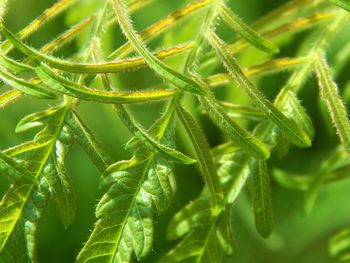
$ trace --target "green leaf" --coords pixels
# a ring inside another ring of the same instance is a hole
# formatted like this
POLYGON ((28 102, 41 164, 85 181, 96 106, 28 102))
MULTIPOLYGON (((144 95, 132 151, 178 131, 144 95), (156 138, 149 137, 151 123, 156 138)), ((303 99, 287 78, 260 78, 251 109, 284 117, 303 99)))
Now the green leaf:
MULTIPOLYGON (((25 44, 3 25, 0 28, 4 34, 14 45, 17 48, 32 59, 46 64, 57 69, 69 72, 84 74, 112 73, 116 73, 122 71, 134 69, 147 65, 143 58, 135 58, 123 60, 123 61, 94 64, 76 63, 55 58, 44 54, 32 48, 25 44)), ((189 43, 158 51, 154 56, 161 60, 162 59, 182 53, 194 47, 194 43, 189 43)), ((4 62, 16 71, 24 71, 32 69, 25 64, 13 61, 8 58, 4 57, 3 58, 0 53, 0 61, 4 62)), ((46 45, 45 49, 49 49, 46 45)))
POLYGON ((73 132, 75 136, 75 140, 79 143, 82 148, 88 155, 100 171, 100 172, 104 172, 107 166, 112 163, 111 158, 103 149, 95 137, 90 129, 82 120, 76 111, 71 111, 71 115, 67 119, 66 121, 69 127, 73 132))
POLYGON ((229 26, 240 35, 248 42, 259 49, 265 52, 271 53, 275 53, 279 52, 279 49, 273 45, 270 41, 265 39, 251 28, 247 25, 233 12, 225 5, 222 5, 221 10, 221 16, 223 19, 227 24, 229 26))
POLYGON ((296 190, 304 191, 308 189, 310 185, 312 178, 311 176, 306 174, 307 175, 292 174, 282 170, 278 169, 274 169, 272 172, 275 181, 279 183, 282 186, 289 189, 296 190))
POLYGON ((230 53, 222 42, 213 32, 207 33, 207 36, 209 41, 219 55, 234 81, 238 83, 241 88, 247 93, 256 105, 259 108, 278 126, 293 143, 300 147, 307 147, 311 146, 311 142, 306 133, 297 126, 295 122, 289 119, 284 115, 268 100, 265 97, 244 74, 242 70, 238 64, 235 58, 230 53))
MULTIPOLYGON (((36 18, 31 22, 17 34, 17 35, 19 39, 23 39, 27 38, 37 31, 51 19, 63 12, 63 11, 75 2, 77 0, 58 0, 56 3, 45 10, 36 18)), ((1 49, 6 51, 7 54, 12 48, 11 42, 8 39, 1 44, 1 49)), ((0 19, 0 23, 3 24, 2 22, 0 19)))
POLYGON ((4 0, 0 1, 0 20, 2 23, 3 18, 5 15, 7 7, 8 0, 4 0))
POLYGON ((66 31, 59 35, 55 38, 49 42, 44 45, 40 50, 41 53, 46 53, 44 54, 52 53, 61 49, 64 45, 68 43, 73 39, 84 29, 94 20, 94 16, 91 16, 84 19, 71 27, 66 31))
POLYGON ((3 93, 0 96, 0 108, 2 108, 6 106, 15 101, 19 98, 21 94, 19 90, 14 89, 3 93))
MULTIPOLYGON (((149 41, 162 33, 167 30, 171 28, 177 23, 183 19, 191 15, 201 9, 207 6, 212 0, 198 0, 192 2, 181 8, 173 12, 164 18, 156 22, 141 32, 140 31, 140 36, 141 40, 145 43, 149 41)), ((108 58, 110 60, 117 58, 123 58, 130 54, 133 50, 133 45, 129 42, 127 42, 109 55, 108 58)))
POLYGON ((171 200, 172 192, 172 188, 169 179, 170 170, 167 164, 151 157, 126 170, 116 171, 114 176, 115 182, 102 198, 97 207, 96 213, 98 220, 93 231, 84 247, 78 255, 77 262, 88 262, 92 260, 97 260, 101 262, 130 262, 133 250, 139 260, 143 259, 150 251, 152 247, 153 237, 153 207, 158 207, 159 211, 163 211, 169 204, 167 202, 171 200))
POLYGON ((202 131, 199 126, 189 112, 180 106, 177 109, 178 116, 180 117, 181 121, 185 128, 195 150, 200 169, 211 195, 212 204, 213 208, 213 213, 218 212, 222 209, 223 201, 224 196, 222 191, 216 169, 210 150, 208 143, 202 131))
POLYGON ((61 106, 52 107, 48 109, 41 112, 34 113, 26 116, 19 121, 15 129, 16 133, 19 133, 24 132, 37 127, 45 126, 45 121, 53 115, 62 110, 62 106, 60 105, 61 106))
POLYGON ((328 66, 324 57, 320 54, 318 54, 315 66, 316 71, 319 82, 321 96, 327 107, 328 111, 342 143, 344 146, 348 154, 350 154, 350 121, 349 121, 344 103, 338 92, 338 89, 336 84, 333 80, 331 72, 328 66))
POLYGON ((236 246, 233 233, 232 224, 232 216, 230 212, 230 208, 227 208, 226 210, 222 212, 220 216, 217 224, 218 224, 216 235, 219 242, 221 246, 223 251, 229 256, 233 255, 236 249, 236 246))
POLYGON ((270 177, 267 170, 267 166, 266 162, 262 161, 252 161, 250 170, 251 172, 248 182, 249 189, 252 202, 254 210, 255 220, 256 227, 258 232, 266 239, 271 233, 273 228, 273 223, 272 198, 270 182, 270 177))
POLYGON ((5 68, 9 69, 9 70, 18 74, 19 73, 27 71, 31 71, 34 69, 26 64, 20 63, 4 55, 0 49, 0 64, 5 68))
POLYGON ((174 193, 174 189, 173 180, 174 180, 172 171, 173 167, 166 160, 161 158, 157 158, 150 170, 149 169, 148 179, 143 186, 144 190, 151 194, 155 207, 160 215, 161 214, 164 213, 169 207, 172 201, 174 193))
MULTIPOLYGON (((9 238, 15 229, 16 225, 20 220, 27 203, 30 201, 30 196, 35 188, 35 184, 13 184, 2 199, 0 203, 0 250, 1 252, 8 242, 9 238)), ((40 131, 36 136, 37 141, 42 141, 51 138, 51 141, 44 147, 39 148, 33 151, 27 159, 28 167, 25 168, 31 172, 32 178, 36 181, 40 176, 52 152, 54 143, 58 135, 67 112, 67 109, 64 104, 61 109, 52 114, 46 124, 45 128, 40 131)))
POLYGON ((171 220, 167 228, 167 238, 170 240, 175 240, 180 238, 194 229, 201 226, 201 225, 205 225, 208 221, 208 219, 212 216, 212 212, 210 202, 210 198, 207 196, 201 196, 188 204, 179 211, 175 215, 171 220))
MULTIPOLYGON (((248 77, 258 77, 266 75, 271 74, 277 73, 286 70, 292 70, 301 66, 308 60, 304 57, 300 57, 294 58, 285 57, 287 58, 282 58, 272 59, 262 63, 254 65, 248 67, 243 69, 244 74, 248 77)), ((212 87, 215 87, 228 84, 232 82, 230 75, 227 73, 217 73, 219 74, 212 75, 206 78, 206 82, 212 87)))
POLYGON ((162 144, 155 139, 150 135, 134 120, 131 117, 125 109, 121 107, 116 107, 119 115, 122 119, 130 131, 134 133, 145 145, 151 147, 151 149, 156 151, 173 160, 173 161, 177 161, 184 164, 191 164, 197 161, 193 159, 174 149, 168 147, 162 144))
POLYGON ((172 69, 166 65, 149 52, 145 46, 142 42, 140 38, 135 32, 127 14, 126 9, 125 2, 120 0, 113 0, 112 3, 117 16, 118 20, 123 32, 134 48, 144 59, 149 66, 151 68, 160 76, 174 85, 178 88, 187 91, 195 93, 201 95, 206 96, 206 93, 198 83, 194 81, 190 78, 185 75, 178 72, 172 69))
POLYGON ((282 89, 279 93, 276 99, 276 107, 286 114, 290 118, 294 120, 299 126, 299 127, 303 129, 308 136, 310 140, 313 140, 315 133, 314 127, 311 119, 302 106, 296 95, 293 91, 286 89, 282 89))
POLYGON ((329 1, 345 10, 350 12, 350 2, 347 0, 329 0, 329 1))
POLYGON ((26 94, 40 98, 49 99, 54 99, 57 97, 55 93, 49 91, 42 87, 41 85, 29 82, 23 79, 18 78, 14 76, 7 71, 2 67, 0 65, 0 79, 4 81, 5 83, 18 90, 26 94))
POLYGON ((34 263, 38 262, 38 258, 36 249, 37 240, 36 240, 39 224, 44 214, 49 196, 49 192, 48 185, 44 177, 42 176, 37 187, 32 192, 24 208, 20 219, 17 223, 14 230, 4 248, 0 253, 0 257, 3 262, 23 262, 34 263))
POLYGON ((266 146, 262 143, 256 138, 243 129, 238 126, 225 112, 220 105, 216 104, 212 101, 208 99, 200 99, 202 105, 211 119, 229 138, 240 146, 244 151, 258 159, 267 159, 270 155, 269 151, 266 146))
POLYGON ((207 223, 191 231, 186 237, 164 256, 157 262, 161 263, 190 262, 204 263, 217 262, 221 262, 222 254, 221 246, 217 239, 216 234, 216 226, 215 221, 211 223, 212 219, 208 218, 207 223))
POLYGON ((67 128, 68 127, 63 127, 58 139, 55 143, 54 148, 55 155, 54 153, 50 161, 46 166, 44 170, 44 173, 48 182, 54 203, 55 203, 58 214, 65 228, 68 228, 74 220, 76 211, 76 196, 74 188, 71 179, 67 173, 64 162, 67 154, 70 148, 73 141, 72 135, 67 128))
POLYGON ((131 159, 127 160, 121 160, 115 163, 114 163, 107 167, 100 181, 100 188, 103 189, 107 188, 107 189, 111 187, 117 179, 116 179, 119 174, 117 173, 120 171, 127 170, 133 167, 138 165, 141 161, 140 158, 139 158, 134 155, 131 159))
POLYGON ((0 152, 0 171, 6 174, 7 177, 14 183, 35 183, 36 181, 30 173, 26 171, 25 167, 18 163, 13 159, 12 158, 5 155, 4 153, 0 152))
POLYGON ((260 121, 265 118, 265 114, 263 113, 259 110, 253 107, 226 102, 222 102, 219 104, 221 104, 227 113, 229 117, 233 119, 238 118, 246 119, 254 121, 260 121))
POLYGON ((47 86, 51 89, 55 91, 63 93, 81 99, 90 101, 94 101, 102 103, 109 103, 113 104, 124 103, 137 103, 144 102, 152 100, 157 100, 167 98, 171 96, 175 93, 175 90, 160 90, 132 92, 123 92, 105 91, 93 89, 77 84, 64 78, 53 72, 50 68, 45 65, 41 63, 40 66, 36 67, 35 70, 38 75, 47 86))
POLYGON ((240 151, 235 151, 233 152, 224 154, 219 160, 218 173, 220 177, 221 183, 225 193, 226 201, 229 204, 233 204, 236 200, 239 195, 246 184, 249 177, 251 173, 251 162, 255 162, 257 160, 252 159, 244 153, 240 151))
POLYGON ((332 237, 329 244, 329 252, 331 257, 334 261, 335 262, 346 262, 349 260, 350 256, 350 228, 345 228, 339 231, 334 235, 332 237))
POLYGON ((7 155, 12 157, 27 153, 35 150, 45 146, 51 141, 47 140, 44 140, 40 141, 30 140, 32 141, 27 141, 23 143, 10 147, 4 150, 3 149, 3 153, 7 155))
MULTIPOLYGON (((175 134, 174 133, 172 129, 168 129, 169 126, 175 126, 171 124, 174 118, 175 110, 177 106, 177 97, 175 96, 168 104, 168 105, 163 115, 158 119, 152 125, 148 130, 147 133, 154 137, 156 139, 160 141, 164 141, 165 144, 170 147, 174 147, 174 144, 172 139, 175 134), (165 132, 167 131, 172 131, 170 132, 165 132)), ((129 148, 135 148, 135 149, 140 146, 136 144, 140 141, 137 140, 138 136, 134 136, 127 142, 126 146, 127 150, 129 148)))

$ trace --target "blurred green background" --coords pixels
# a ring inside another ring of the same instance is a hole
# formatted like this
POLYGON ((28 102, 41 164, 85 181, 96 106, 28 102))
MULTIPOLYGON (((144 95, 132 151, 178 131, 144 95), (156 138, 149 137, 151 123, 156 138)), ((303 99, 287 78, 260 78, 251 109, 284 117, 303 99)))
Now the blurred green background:
MULTIPOLYGON (((350 181, 344 181, 324 187, 315 207, 310 215, 306 216, 301 215, 300 208, 302 193, 282 188, 273 181, 273 207, 275 215, 275 231, 266 241, 258 235, 255 230, 252 210, 246 193, 241 195, 233 212, 233 222, 237 244, 237 252, 232 258, 228 258, 225 262, 309 262, 329 262, 327 247, 329 238, 335 231, 350 224, 350 206, 349 197, 350 181)), ((76 144, 72 149, 67 160, 67 168, 75 184, 78 198, 78 207, 76 219, 71 227, 65 230, 59 220, 54 209, 50 204, 40 227, 38 246, 40 262, 59 263, 73 262, 76 255, 86 240, 94 223, 94 209, 102 194, 97 187, 100 175, 83 151, 76 144)), ((318 91, 314 79, 310 78, 301 95, 304 105, 312 117, 316 131, 316 137, 312 149, 294 149, 282 160, 275 158, 269 161, 270 168, 282 168, 294 172, 312 172, 331 152, 338 141, 334 133, 322 116, 317 95, 318 91)), ((80 113, 96 134, 102 144, 116 161, 130 157, 131 153, 124 150, 124 145, 131 135, 122 124, 109 106, 92 103, 82 102, 79 108, 80 113)), ((147 262, 155 262, 156 258, 174 244, 165 241, 166 224, 176 211, 198 195, 204 184, 196 167, 176 166, 177 195, 169 211, 157 220, 154 249, 147 262)), ((0 147, 4 149, 30 138, 33 134, 15 134, 14 129, 18 121, 27 114, 44 109, 50 105, 50 101, 44 102, 26 97, 0 111, 0 147)), ((104 1, 90 0, 80 0, 78 4, 34 34, 28 41, 33 47, 39 47, 80 19, 94 11, 104 1)), ((50 0, 41 1, 35 0, 11 0, 5 23, 16 33, 46 8, 56 1, 50 0)), ((188 2, 183 0, 157 0, 154 4, 132 15, 137 29, 143 28, 188 2)), ((247 0, 245 1, 230 1, 231 6, 247 23, 251 23, 264 14, 287 1, 279 0, 269 1, 247 0)), ((173 32, 160 37, 151 43, 151 47, 159 45, 166 46, 170 43, 193 38, 194 30, 203 17, 197 14, 191 23, 195 25, 184 31, 181 25, 176 27, 173 32)), ((123 86, 137 88, 139 83, 146 84, 162 83, 147 69, 129 73, 122 73, 118 78, 118 83, 123 86)), ((138 120, 146 126, 155 121, 163 105, 154 103, 133 108, 138 120)), ((288 74, 282 73, 276 76, 263 78, 259 82, 259 86, 271 99, 286 81, 288 74)), ((223 142, 223 136, 205 116, 198 115, 211 145, 215 146, 223 142)), ((108 33, 103 47, 107 53, 125 41, 118 28, 114 26, 108 33)), ((294 55, 306 33, 302 33, 293 38, 285 38, 281 43, 282 55, 294 55)), ((70 56, 85 42, 82 36, 55 55, 62 57, 70 56)), ((240 58, 242 63, 248 65, 264 58, 262 54, 253 50, 240 58)), ((332 46, 330 58, 331 63, 334 51, 339 51, 337 45, 349 40, 347 28, 338 35, 332 46)), ((338 74, 338 83, 341 88, 349 81, 345 69, 338 74)), ((191 151, 182 137, 179 129, 178 146, 185 151, 191 151)), ((1 195, 8 188, 9 182, 1 176, 0 181, 0 191, 1 195)), ((188 99, 188 106, 194 111, 200 112, 192 100, 188 99)), ((216 95, 230 100, 230 95, 222 91, 216 95)), ((221 32, 232 39, 230 30, 221 32)), ((14 56, 21 57, 19 53, 14 52, 14 56)), ((350 66, 348 61, 344 69, 350 66)))

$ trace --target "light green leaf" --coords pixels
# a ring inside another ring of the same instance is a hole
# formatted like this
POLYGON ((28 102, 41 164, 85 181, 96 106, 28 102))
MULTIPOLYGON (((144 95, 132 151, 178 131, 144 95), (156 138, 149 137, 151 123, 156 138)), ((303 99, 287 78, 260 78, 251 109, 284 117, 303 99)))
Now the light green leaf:
POLYGON ((210 198, 207 196, 201 196, 188 204, 184 207, 178 212, 177 212, 168 225, 167 230, 167 238, 170 240, 175 240, 180 238, 194 229, 206 224, 207 224, 209 218, 211 217, 212 213, 210 202, 210 198))
POLYGON ((102 172, 104 172, 107 166, 112 163, 111 158, 103 149, 100 145, 90 129, 81 119, 77 112, 71 110, 71 114, 66 121, 68 125, 72 130, 75 136, 75 139, 92 160, 98 169, 102 172))
POLYGON ((212 221, 209 217, 206 224, 191 231, 186 237, 164 256, 157 262, 162 263, 189 262, 204 263, 221 262, 222 254, 221 247, 217 239, 216 234, 216 224, 212 222, 212 221))
POLYGON ((74 188, 71 179, 67 173, 65 166, 65 159, 73 141, 72 136, 66 126, 61 131, 58 139, 55 143, 54 148, 54 153, 51 158, 50 162, 47 164, 44 170, 44 173, 48 182, 52 196, 54 202, 59 216, 65 228, 68 228, 74 220, 76 211, 76 196, 74 188))
POLYGON ((301 129, 297 126, 295 122, 289 119, 283 114, 268 100, 265 97, 244 74, 242 70, 238 64, 235 58, 230 53, 227 49, 222 41, 213 32, 207 33, 207 36, 209 41, 219 55, 234 81, 238 83, 238 84, 250 97, 256 105, 259 108, 278 126, 293 143, 300 147, 307 147, 311 146, 311 142, 306 133, 301 129))
POLYGON ((350 257, 350 228, 345 228, 339 231, 334 235, 332 237, 329 244, 329 253, 332 258, 335 262, 345 262, 349 261, 350 257))
POLYGON ((230 27, 240 35, 248 42, 259 49, 266 52, 271 53, 275 53, 279 52, 279 49, 272 44, 269 40, 265 39, 242 21, 240 18, 225 5, 222 5, 220 12, 221 16, 226 23, 230 27))
POLYGON ((23 212, 20 219, 17 223, 14 230, 4 248, 0 253, 0 257, 3 262, 14 262, 19 263, 23 262, 34 263, 38 263, 38 258, 36 249, 37 240, 36 240, 39 224, 43 216, 49 196, 49 192, 48 185, 44 177, 42 176, 38 185, 32 192, 28 201, 23 209, 23 212))
POLYGON ((62 110, 62 106, 55 106, 57 107, 52 107, 48 109, 41 112, 34 113, 26 116, 19 121, 16 127, 16 133, 19 133, 24 132, 37 127, 45 126, 45 121, 53 115, 62 110))
POLYGON ((246 119, 254 121, 260 121, 265 118, 265 114, 259 110, 253 107, 226 102, 222 102, 219 104, 221 104, 229 116, 234 119, 235 118, 239 118, 246 119))
POLYGON ((127 160, 122 160, 112 164, 106 168, 104 173, 100 181, 100 185, 99 185, 101 189, 110 188, 114 183, 116 181, 119 174, 118 172, 121 171, 130 169, 135 166, 136 166, 141 162, 140 158, 134 155, 131 159, 127 160))
POLYGON ((145 46, 142 42, 139 36, 136 34, 126 11, 126 6, 124 1, 120 0, 114 0, 112 1, 115 12, 118 18, 119 23, 125 35, 130 42, 134 48, 145 60, 148 65, 158 74, 163 78, 173 84, 178 88, 201 95, 206 96, 206 93, 198 83, 194 81, 190 78, 172 69, 166 65, 149 52, 145 46))
POLYGON ((313 140, 315 132, 311 118, 307 114, 302 106, 295 93, 292 91, 284 88, 280 91, 276 100, 276 107, 286 114, 290 118, 294 120, 299 126, 301 128, 305 131, 308 136, 310 140, 313 140))
POLYGON ((329 0, 329 1, 345 10, 350 12, 350 2, 347 0, 329 0))
MULTIPOLYGON (((154 122, 147 132, 149 134, 169 147, 174 147, 175 145, 173 138, 174 138, 175 134, 173 121, 174 119, 175 110, 177 106, 178 101, 176 96, 168 103, 167 107, 161 117, 154 122)), ((129 140, 126 145, 126 148, 136 148, 140 146, 136 144, 138 141, 137 136, 135 136, 129 140)))
POLYGON ((35 183, 36 181, 30 173, 26 171, 25 167, 24 167, 15 160, 10 157, 6 156, 4 153, 0 152, 0 171, 6 175, 12 182, 13 183, 35 183))
POLYGON ((147 192, 152 195, 153 202, 159 214, 161 214, 167 210, 173 199, 174 191, 174 186, 171 182, 174 180, 172 172, 173 168, 167 160, 158 157, 149 171, 148 178, 143 185, 143 189, 147 192))
POLYGON ((344 103, 342 99, 339 94, 337 86, 332 77, 331 71, 328 66, 324 57, 320 54, 318 54, 315 67, 319 83, 320 90, 321 96, 324 102, 325 102, 334 125, 337 131, 338 135, 348 154, 350 154, 350 123, 344 103))
POLYGON ((29 82, 23 79, 16 77, 7 71, 2 67, 0 65, 0 79, 12 87, 26 94, 40 98, 49 99, 53 99, 57 98, 56 94, 44 88, 39 84, 29 82))
MULTIPOLYGON (((0 203, 0 251, 3 250, 21 217, 26 205, 30 200, 30 196, 35 188, 35 184, 13 184, 2 199, 0 203)), ((36 180, 40 177, 53 149, 53 144, 62 126, 67 110, 66 106, 62 106, 61 109, 52 114, 45 126, 36 136, 37 141, 41 141, 51 137, 51 142, 44 147, 39 148, 33 151, 27 159, 29 166, 25 168, 32 173, 32 179, 36 180)))
MULTIPOLYGON (((32 35, 35 32, 41 28, 51 19, 63 12, 63 11, 75 2, 77 0, 58 0, 56 3, 45 10, 36 18, 20 31, 17 35, 19 39, 25 39, 32 35)), ((11 50, 13 46, 9 40, 5 40, 1 45, 1 49, 7 52, 4 53, 8 53, 11 50)), ((0 21, 1 25, 3 21, 0 21)))
POLYGON ((36 141, 34 140, 30 140, 32 141, 27 141, 23 143, 13 146, 4 150, 3 149, 3 153, 11 157, 30 152, 31 151, 36 150, 42 147, 45 147, 49 142, 50 144, 50 140, 40 140, 36 141))
POLYGON ((0 108, 2 108, 6 106, 15 101, 19 98, 21 94, 19 90, 14 89, 3 93, 0 96, 0 108))
POLYGON ((273 227, 273 223, 272 198, 270 182, 270 178, 267 170, 267 166, 266 162, 262 161, 252 161, 250 170, 251 172, 248 182, 249 189, 252 202, 254 210, 255 219, 255 223, 257 230, 262 237, 267 238, 271 234, 273 227))
MULTIPOLYGON (((25 44, 3 25, 0 28, 5 36, 13 43, 13 45, 30 58, 39 62, 45 63, 54 68, 65 71, 76 73, 87 74, 110 73, 116 73, 122 71, 134 69, 147 65, 143 58, 137 58, 127 59, 123 61, 112 62, 96 64, 92 64, 76 63, 55 58, 44 54, 32 48, 25 44)), ((194 47, 194 43, 188 43, 167 49, 158 51, 157 53, 152 56, 162 59, 182 53, 194 47)), ((4 61, 5 63, 16 71, 24 71, 32 69, 25 64, 17 62, 0 55, 0 61, 4 61)), ((49 49, 46 45, 45 50, 49 49)))
POLYGON ((138 137, 138 139, 142 141, 145 145, 149 146, 158 152, 171 159, 174 161, 180 162, 184 164, 191 164, 197 161, 193 159, 174 149, 168 147, 162 144, 155 139, 150 135, 134 120, 131 117, 125 109, 121 107, 116 107, 118 114, 121 118, 129 130, 138 137))
POLYGON ((189 112, 180 106, 177 108, 177 112, 180 119, 185 128, 195 150, 200 169, 205 181, 208 188, 211 194, 211 200, 213 209, 213 213, 218 212, 222 209, 223 201, 224 196, 222 191, 216 169, 210 150, 208 143, 202 131, 199 126, 189 112))
POLYGON ((269 151, 266 146, 255 137, 250 134, 246 131, 238 126, 224 111, 221 106, 208 99, 201 98, 200 100, 202 105, 211 119, 230 139, 236 143, 246 152, 258 159, 267 159, 270 155, 269 151))
POLYGON ((272 172, 275 181, 279 183, 282 186, 289 189, 295 190, 306 191, 310 186, 312 179, 311 175, 305 174, 294 174, 278 169, 274 169, 272 172))
POLYGON ((0 49, 0 63, 3 67, 8 69, 11 71, 16 73, 17 74, 26 71, 31 71, 34 69, 26 64, 20 63, 4 55, 0 49))
POLYGON ((114 172, 115 182, 108 191, 102 198, 97 207, 96 213, 98 220, 92 233, 84 247, 78 255, 77 262, 88 262, 92 260, 97 260, 101 262, 130 262, 133 250, 139 260, 143 259, 150 251, 152 247, 153 237, 153 212, 154 206, 158 207, 158 211, 162 211, 168 206, 167 202, 171 200, 172 190, 168 175, 171 171, 166 163, 151 158, 142 161, 128 169, 114 172))
MULTIPOLYGON (((300 57, 292 58, 287 57, 283 58, 272 59, 265 62, 247 67, 243 69, 244 74, 248 77, 258 77, 270 74, 272 74, 287 70, 292 70, 302 66, 308 60, 304 57, 300 57)), ((206 83, 210 85, 211 87, 215 87, 228 84, 233 81, 228 73, 217 73, 219 74, 212 75, 206 78, 206 83)))
POLYGON ((8 0, 4 0, 0 1, 0 21, 1 23, 5 15, 7 7, 8 0))
POLYGON ((79 85, 60 76, 54 72, 48 67, 41 63, 40 66, 35 68, 37 74, 48 87, 53 90, 59 92, 84 100, 115 104, 124 103, 135 103, 144 102, 152 100, 158 100, 167 98, 172 96, 175 92, 175 90, 160 90, 132 92, 128 92, 106 91, 91 89, 85 86, 79 85))
POLYGON ((236 249, 236 246, 233 233, 232 224, 232 215, 230 212, 230 207, 227 207, 221 214, 218 220, 218 225, 216 233, 217 237, 223 251, 229 256, 233 255, 236 249))
MULTIPOLYGON (((145 43, 156 37, 165 31, 173 27, 177 23, 183 19, 191 15, 197 11, 207 6, 213 0, 198 0, 191 2, 187 5, 173 12, 164 18, 156 22, 141 32, 140 31, 140 36, 141 40, 145 43)), ((123 58, 130 54, 133 50, 133 45, 129 42, 127 42, 109 55, 108 58, 110 60, 117 58, 123 58)))
POLYGON ((344 147, 339 147, 333 151, 333 153, 330 157, 323 160, 323 165, 317 170, 312 173, 300 174, 296 174, 285 171, 278 169, 274 169, 272 174, 274 178, 280 185, 289 189, 302 191, 306 191, 309 193, 305 195, 305 201, 308 200, 310 211, 318 195, 321 185, 339 181, 350 177, 350 161, 343 148, 344 147))
POLYGON ((246 154, 240 151, 233 151, 235 152, 224 154, 219 160, 218 173, 220 177, 221 183, 225 193, 226 201, 229 204, 233 204, 236 200, 239 195, 246 184, 249 177, 251 173, 250 169, 251 167, 251 162, 256 161, 257 160, 252 159, 246 154))

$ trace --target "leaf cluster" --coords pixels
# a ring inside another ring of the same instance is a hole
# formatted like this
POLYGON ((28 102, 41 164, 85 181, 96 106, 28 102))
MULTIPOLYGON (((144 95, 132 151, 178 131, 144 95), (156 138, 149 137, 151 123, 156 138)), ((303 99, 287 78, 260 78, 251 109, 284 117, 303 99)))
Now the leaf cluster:
MULTIPOLYGON (((238 198, 247 188, 250 198, 257 232, 266 239, 273 231, 274 223, 271 180, 269 165, 270 159, 275 156, 284 158, 292 147, 311 148, 316 132, 312 120, 304 108, 300 95, 308 76, 315 74, 319 88, 318 95, 324 106, 326 116, 332 124, 340 142, 312 174, 297 175, 281 169, 272 169, 273 179, 283 186, 304 192, 303 212, 310 212, 323 185, 349 177, 350 127, 346 104, 335 81, 336 72, 327 64, 328 46, 335 34, 349 23, 349 3, 344 0, 297 0, 288 2, 267 14, 250 27, 235 12, 234 4, 224 0, 193 0, 139 32, 133 26, 133 14, 148 5, 158 6, 162 0, 102 0, 95 11, 40 48, 33 48, 27 39, 42 27, 71 6, 79 4, 78 0, 59 0, 16 34, 10 30, 5 19, 7 1, 0 1, 0 84, 3 90, 0 95, 0 108, 14 107, 19 99, 26 100, 30 97, 39 102, 49 100, 49 107, 39 112, 30 113, 18 122, 16 133, 36 133, 32 139, 0 151, 0 171, 12 184, 0 201, 0 258, 2 262, 38 262, 36 247, 37 229, 49 202, 53 202, 64 227, 69 228, 75 218, 77 198, 72 175, 67 171, 66 162, 72 145, 76 143, 82 148, 100 173, 100 188, 103 194, 96 207, 96 222, 89 236, 76 257, 76 262, 99 262, 104 263, 141 261, 147 259, 152 250, 157 218, 169 208, 174 197, 182 191, 175 186, 174 167, 178 165, 195 165, 203 177, 204 186, 199 196, 177 212, 169 223, 167 234, 168 240, 179 240, 168 252, 158 257, 158 262, 220 262, 224 255, 231 255, 236 251, 232 220, 238 198), (132 154, 129 160, 115 160, 101 144, 79 112, 80 103, 85 101, 109 105, 132 135, 125 148, 132 154), (189 41, 181 42, 174 39, 168 47, 154 47, 152 40, 162 35, 171 36, 173 31, 198 18, 202 21, 189 41), (260 77, 287 71, 288 78, 273 100, 258 86, 260 77), (144 127, 132 110, 133 105, 142 103, 162 105, 163 110, 150 127, 144 127), (140 82, 137 90, 123 87, 121 77, 145 67, 157 81, 151 87, 140 82), (304 48, 293 57, 280 57, 281 40, 302 31, 306 33, 304 48), (205 131, 198 120, 198 114, 205 114, 226 138, 221 144, 211 149, 205 131), (104 49, 106 34, 117 26, 127 40, 124 44, 109 52, 104 49), (54 53, 87 31, 84 43, 72 57, 60 58, 54 53), (243 67, 239 57, 248 54, 250 49, 264 57, 263 61, 243 67), (233 94, 241 92, 242 100, 223 100, 216 94, 221 89, 233 94), (177 145, 177 130, 182 130, 185 140, 190 142, 187 152, 177 145), (188 106, 188 99, 200 106, 200 112, 188 106), (221 33, 220 29, 229 30, 231 38, 221 33), (19 60, 14 54, 15 49, 24 56, 19 60), (170 62, 176 59, 178 66, 170 62)), ((330 254, 342 260, 349 259, 350 236, 348 228, 331 239, 330 254)))

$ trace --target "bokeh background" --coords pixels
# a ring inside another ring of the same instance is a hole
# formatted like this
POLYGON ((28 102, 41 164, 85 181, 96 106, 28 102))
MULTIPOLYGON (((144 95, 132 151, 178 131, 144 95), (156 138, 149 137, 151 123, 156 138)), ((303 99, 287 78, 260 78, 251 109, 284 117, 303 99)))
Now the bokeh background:
MULTIPOLYGON (((247 193, 243 193, 238 200, 233 213, 233 222, 237 244, 236 254, 224 262, 242 262, 246 263, 277 262, 321 263, 331 261, 328 257, 328 242, 331 235, 339 229, 350 224, 350 180, 327 185, 322 190, 315 207, 307 217, 299 212, 303 193, 283 188, 273 181, 273 208, 275 216, 275 230, 267 240, 261 238, 255 231, 253 215, 247 193)), ((94 209, 102 194, 98 188, 99 173, 78 145, 74 145, 67 159, 67 168, 74 182, 78 198, 78 207, 76 220, 68 230, 63 228, 51 203, 41 224, 38 238, 39 262, 58 263, 72 262, 88 236, 95 220, 94 209)), ((292 148, 290 152, 284 159, 272 158, 269 162, 270 169, 281 168, 291 172, 302 173, 314 171, 333 150, 338 141, 327 120, 323 117, 314 78, 310 77, 300 96, 315 125, 316 137, 312 148, 303 150, 292 148)), ((101 143, 116 161, 130 157, 131 153, 124 150, 124 146, 131 135, 126 129, 109 106, 92 103, 82 102, 78 110, 96 134, 101 143)), ((198 195, 203 186, 203 182, 199 173, 195 166, 176 166, 177 192, 176 197, 169 211, 157 219, 154 248, 147 262, 155 262, 156 258, 176 243, 165 242, 167 222, 176 211, 198 195)), ((26 97, 0 111, 0 145, 2 150, 32 137, 35 133, 15 134, 14 130, 18 121, 27 114, 44 109, 53 103, 26 97)), ((48 24, 28 39, 28 43, 37 48, 53 38, 71 25, 95 11, 105 1, 89 0, 80 0, 77 4, 48 24)), ((15 32, 21 29, 46 8, 54 4, 54 0, 11 0, 6 18, 7 25, 15 32)), ((157 0, 153 4, 132 15, 137 29, 142 29, 189 1, 183 0, 157 0)), ((230 1, 230 6, 248 23, 252 23, 258 18, 286 1, 282 0, 261 1, 257 0, 230 1)), ((159 37, 150 44, 151 48, 157 46, 167 46, 171 43, 193 38, 197 27, 203 16, 197 15, 190 20, 187 19, 169 33, 159 37)), ((148 69, 118 75, 118 84, 128 88, 161 83, 148 69)), ((206 117, 200 114, 200 110, 191 98, 186 99, 187 106, 197 115, 212 147, 223 142, 224 137, 206 117)), ((154 103, 133 108, 138 120, 147 127, 157 118, 163 105, 154 103)), ((282 73, 275 76, 269 76, 258 81, 259 87, 272 99, 288 77, 288 73, 282 73)), ((282 52, 279 56, 295 55, 303 39, 307 37, 309 32, 305 32, 278 40, 282 52)), ((126 41, 117 27, 112 27, 107 33, 103 47, 107 53, 126 41)), ((350 37, 349 26, 339 33, 331 45, 329 56, 331 65, 336 52, 342 52, 341 47, 350 37)), ((55 54, 60 57, 68 57, 75 53, 84 43, 88 29, 82 36, 55 54)), ((244 66, 264 60, 265 55, 258 51, 251 49, 239 58, 244 66)), ((340 87, 343 91, 349 80, 347 70, 350 65, 349 60, 343 70, 339 72, 337 80, 340 87)), ((244 99, 239 92, 231 93, 229 88, 218 91, 217 96, 229 100, 244 99)), ((180 128, 177 140, 179 148, 190 153, 191 150, 183 136, 183 132, 180 128)), ((9 182, 1 175, 0 180, 0 195, 8 188, 9 182)), ((219 30, 228 40, 234 38, 234 34, 227 29, 219 30)), ((169 63, 178 64, 180 59, 172 59, 169 63)), ((21 58, 21 53, 13 52, 14 57, 21 58)))

